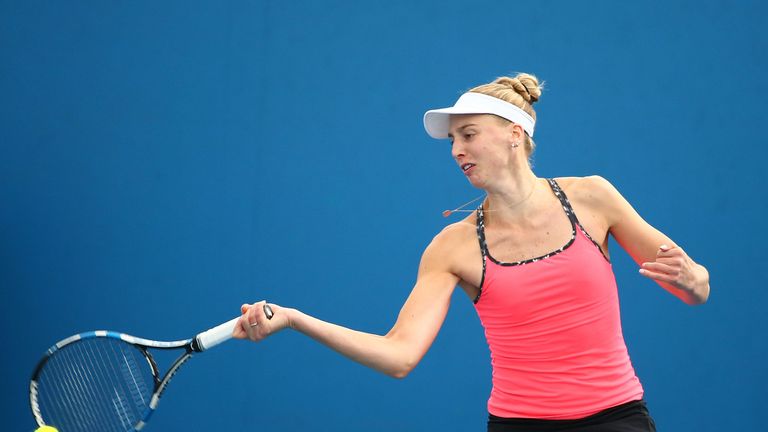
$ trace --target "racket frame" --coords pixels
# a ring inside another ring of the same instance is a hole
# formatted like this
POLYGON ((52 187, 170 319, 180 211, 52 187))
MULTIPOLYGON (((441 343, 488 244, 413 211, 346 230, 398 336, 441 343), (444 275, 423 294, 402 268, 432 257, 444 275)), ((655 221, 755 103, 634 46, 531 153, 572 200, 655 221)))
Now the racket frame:
POLYGON ((141 419, 133 426, 135 431, 140 431, 145 425, 158 405, 160 397, 177 371, 194 353, 201 351, 195 349, 194 339, 171 341, 155 341, 113 331, 99 330, 80 333, 66 338, 58 342, 47 350, 43 357, 36 366, 30 381, 30 405, 33 416, 39 427, 45 425, 38 401, 38 379, 46 364, 56 352, 68 346, 83 341, 96 338, 108 338, 121 341, 133 346, 144 356, 151 370, 154 382, 151 399, 141 419), (185 352, 176 359, 162 378, 157 364, 148 348, 166 350, 172 350, 184 348, 185 352))
MULTIPOLYGON (((143 416, 132 428, 136 431, 142 430, 155 410, 165 389, 180 367, 196 353, 203 352, 232 338, 233 332, 241 317, 238 316, 224 323, 198 334, 194 337, 189 339, 172 341, 157 341, 138 337, 123 333, 105 330, 89 331, 73 335, 61 340, 49 348, 34 369, 30 383, 30 405, 34 419, 40 427, 45 425, 38 401, 38 379, 45 365, 56 352, 67 346, 86 340, 96 338, 109 338, 122 341, 138 349, 147 361, 152 372, 154 384, 152 396, 143 416), (159 375, 159 369, 148 348, 167 350, 172 350, 183 348, 185 352, 176 359, 161 379, 159 375)), ((274 314, 270 306, 265 303, 263 309, 267 319, 271 319, 274 314)))

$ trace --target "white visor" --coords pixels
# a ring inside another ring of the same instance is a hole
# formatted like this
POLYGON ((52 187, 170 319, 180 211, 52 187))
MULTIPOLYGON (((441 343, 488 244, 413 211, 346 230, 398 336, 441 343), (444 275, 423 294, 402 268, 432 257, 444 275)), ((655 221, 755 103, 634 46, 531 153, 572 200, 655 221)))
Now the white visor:
POLYGON ((521 109, 514 105, 497 98, 479 93, 467 92, 462 95, 452 107, 427 111, 423 118, 425 130, 431 137, 439 139, 448 137, 450 122, 450 115, 457 114, 493 114, 506 119, 521 126, 529 136, 533 137, 535 122, 533 118, 521 109))

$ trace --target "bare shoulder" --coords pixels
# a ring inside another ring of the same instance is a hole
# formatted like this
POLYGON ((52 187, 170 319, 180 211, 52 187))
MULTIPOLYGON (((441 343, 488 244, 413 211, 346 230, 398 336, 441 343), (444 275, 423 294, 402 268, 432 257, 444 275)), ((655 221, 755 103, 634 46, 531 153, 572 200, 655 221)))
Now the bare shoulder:
POLYGON ((475 220, 475 216, 472 215, 458 222, 450 224, 443 228, 433 239, 429 247, 441 250, 446 248, 449 249, 454 249, 460 246, 468 240, 474 238, 476 231, 475 220))
POLYGON ((631 205, 609 181, 599 175, 579 178, 568 178, 563 182, 569 186, 569 190, 563 188, 571 201, 586 208, 603 218, 610 230, 616 235, 615 231, 627 221, 636 221, 641 219, 631 205))
POLYGON ((457 262, 468 247, 471 247, 476 238, 476 229, 473 215, 458 222, 450 224, 443 228, 432 240, 425 250, 422 259, 422 264, 427 264, 431 267, 440 267, 448 270, 454 273, 457 262))
POLYGON ((595 208, 607 208, 617 204, 617 200, 620 200, 621 196, 616 188, 606 178, 596 175, 581 177, 563 177, 555 179, 571 201, 577 202, 583 205, 595 208))

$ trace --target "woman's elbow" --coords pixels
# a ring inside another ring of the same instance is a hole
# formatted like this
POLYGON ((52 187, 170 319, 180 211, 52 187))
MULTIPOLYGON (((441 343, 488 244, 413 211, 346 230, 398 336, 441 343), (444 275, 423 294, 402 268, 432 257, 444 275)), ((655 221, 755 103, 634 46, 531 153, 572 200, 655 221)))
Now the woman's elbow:
POLYGON ((408 375, 410 371, 404 370, 397 370, 399 371, 394 371, 390 373, 388 373, 388 377, 389 376, 396 379, 404 379, 408 375))
POLYGON ((395 366, 384 372, 389 376, 396 379, 403 379, 409 375, 411 371, 415 368, 419 361, 408 360, 410 361, 401 362, 395 366))

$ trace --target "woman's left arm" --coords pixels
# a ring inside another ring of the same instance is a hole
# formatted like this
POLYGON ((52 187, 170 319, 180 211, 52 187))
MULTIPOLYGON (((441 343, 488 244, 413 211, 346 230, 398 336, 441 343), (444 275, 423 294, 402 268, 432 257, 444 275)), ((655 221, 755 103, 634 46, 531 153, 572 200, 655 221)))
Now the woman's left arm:
POLYGON ((709 274, 705 267, 695 262, 684 250, 665 235, 645 221, 611 183, 601 177, 594 176, 583 179, 588 181, 592 204, 605 217, 609 232, 640 266, 640 274, 654 280, 662 287, 688 304, 694 305, 706 303, 710 291, 709 274))

